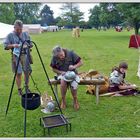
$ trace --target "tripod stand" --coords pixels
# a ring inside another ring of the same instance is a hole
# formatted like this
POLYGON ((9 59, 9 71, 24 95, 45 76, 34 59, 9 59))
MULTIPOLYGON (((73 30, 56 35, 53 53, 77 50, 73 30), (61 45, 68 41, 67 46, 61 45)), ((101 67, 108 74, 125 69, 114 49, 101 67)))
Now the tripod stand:
POLYGON ((45 68, 44 64, 39 51, 37 46, 35 42, 29 40, 25 40, 27 41, 22 42, 22 45, 20 49, 19 57, 18 59, 16 68, 14 76, 12 83, 11 89, 10 92, 7 106, 5 115, 7 116, 10 104, 11 99, 14 86, 15 80, 16 77, 19 64, 22 52, 23 51, 25 51, 26 58, 25 63, 25 70, 26 68, 25 77, 26 77, 25 80, 25 103, 24 118, 24 137, 26 137, 26 126, 27 110, 27 99, 28 89, 29 73, 29 65, 30 55, 30 51, 31 43, 34 47, 35 45, 36 50, 40 60, 42 66, 45 73, 47 79, 50 85, 51 89, 53 93, 59 109, 60 113, 63 114, 63 113, 60 107, 59 102, 56 95, 54 91, 51 83, 47 72, 45 68), (27 47, 25 49, 24 47, 25 43, 27 47))

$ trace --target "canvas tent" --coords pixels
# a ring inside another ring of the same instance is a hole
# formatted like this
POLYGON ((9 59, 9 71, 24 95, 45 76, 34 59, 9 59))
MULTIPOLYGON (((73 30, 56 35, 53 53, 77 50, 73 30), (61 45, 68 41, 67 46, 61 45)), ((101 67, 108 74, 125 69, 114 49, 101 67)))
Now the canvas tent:
POLYGON ((13 25, 11 25, 3 23, 0 22, 0 38, 1 42, 5 37, 6 39, 6 37, 9 33, 13 31, 13 25))
POLYGON ((139 48, 140 44, 140 36, 138 35, 132 34, 134 35, 131 35, 129 44, 129 48, 133 47, 134 48, 139 48))
MULTIPOLYGON (((0 22, 0 44, 1 44, 8 34, 14 30, 14 26, 12 25, 7 24, 3 23, 0 22)), ((37 34, 42 32, 42 30, 40 24, 24 24, 23 27, 23 31, 33 34, 37 34)))
POLYGON ((55 32, 59 30, 58 26, 52 25, 54 26, 48 26, 42 27, 44 26, 41 27, 44 32, 46 31, 51 32, 55 32))
POLYGON ((38 34, 42 33, 42 29, 40 24, 24 24, 23 27, 23 31, 33 34, 38 34))

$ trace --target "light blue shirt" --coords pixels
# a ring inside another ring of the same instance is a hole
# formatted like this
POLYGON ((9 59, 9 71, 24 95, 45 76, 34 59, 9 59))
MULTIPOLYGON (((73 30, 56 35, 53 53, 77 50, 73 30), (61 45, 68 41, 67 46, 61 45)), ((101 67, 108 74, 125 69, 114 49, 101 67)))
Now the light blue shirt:
POLYGON ((7 46, 11 44, 19 44, 19 48, 16 48, 12 49, 13 54, 14 54, 19 57, 20 49, 22 45, 22 41, 23 42, 26 40, 30 40, 30 37, 28 33, 27 32, 23 32, 21 33, 21 37, 19 38, 17 34, 14 32, 10 33, 9 33, 6 38, 4 42, 4 48, 6 49, 7 46))

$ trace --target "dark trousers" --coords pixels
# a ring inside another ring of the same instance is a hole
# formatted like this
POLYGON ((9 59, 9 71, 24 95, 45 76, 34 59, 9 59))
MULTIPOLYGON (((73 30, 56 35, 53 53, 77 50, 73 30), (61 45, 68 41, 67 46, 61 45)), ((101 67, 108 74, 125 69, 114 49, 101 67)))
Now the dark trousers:
POLYGON ((114 92, 118 91, 119 94, 126 95, 134 95, 135 91, 136 92, 138 91, 134 89, 130 90, 129 90, 122 92, 119 93, 119 91, 123 91, 121 90, 120 90, 118 86, 116 86, 112 87, 114 86, 108 88, 108 92, 114 92))

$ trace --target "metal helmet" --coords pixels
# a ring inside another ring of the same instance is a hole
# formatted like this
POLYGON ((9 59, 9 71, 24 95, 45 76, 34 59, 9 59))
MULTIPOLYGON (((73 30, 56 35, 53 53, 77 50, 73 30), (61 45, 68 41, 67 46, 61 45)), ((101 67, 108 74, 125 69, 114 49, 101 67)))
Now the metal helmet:
POLYGON ((47 103, 47 109, 51 112, 53 112, 55 109, 55 104, 51 101, 47 103))
POLYGON ((64 80, 68 82, 70 82, 74 80, 75 80, 76 76, 75 72, 71 71, 67 71, 64 76, 64 80))

